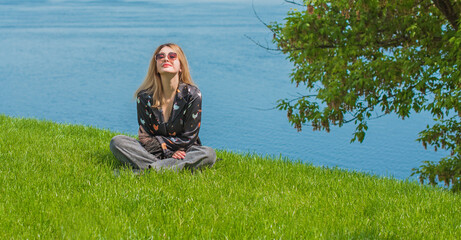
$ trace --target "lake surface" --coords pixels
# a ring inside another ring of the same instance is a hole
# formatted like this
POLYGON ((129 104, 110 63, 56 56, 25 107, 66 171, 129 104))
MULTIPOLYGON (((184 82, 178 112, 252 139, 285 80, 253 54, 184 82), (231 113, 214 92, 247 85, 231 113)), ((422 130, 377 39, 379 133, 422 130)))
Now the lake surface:
MULTIPOLYGON (((271 34, 257 18, 254 13, 251 0, 193 1, 182 0, 158 3, 154 1, 0 1, 0 114, 51 120, 56 122, 84 124, 129 134, 137 134, 136 110, 132 95, 144 78, 152 53, 158 45, 167 42, 174 42, 180 45, 187 55, 193 78, 203 93, 203 112, 200 136, 204 144, 218 149, 282 156, 311 163, 317 166, 337 167, 404 179, 409 177, 412 168, 420 166, 424 160, 438 160, 447 153, 424 149, 421 144, 416 142, 417 134, 432 120, 429 114, 414 114, 408 119, 403 121, 391 115, 371 121, 364 143, 349 143, 354 129, 352 125, 332 129, 330 133, 313 131, 307 126, 299 133, 288 123, 285 112, 272 109, 277 99, 294 97, 298 93, 306 92, 291 85, 289 76, 292 66, 281 53, 268 51, 254 44, 248 37, 272 48, 271 34)), ((254 9, 264 22, 282 21, 291 5, 281 0, 253 0, 254 9)))

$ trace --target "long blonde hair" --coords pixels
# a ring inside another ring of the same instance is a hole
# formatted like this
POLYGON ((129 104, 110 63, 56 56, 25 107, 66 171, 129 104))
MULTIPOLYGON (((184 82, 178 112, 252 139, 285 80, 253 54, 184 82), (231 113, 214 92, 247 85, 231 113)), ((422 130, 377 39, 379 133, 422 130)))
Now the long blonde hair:
POLYGON ((161 77, 158 71, 155 57, 160 51, 164 47, 169 47, 173 49, 177 53, 180 63, 179 82, 188 84, 195 85, 191 77, 187 60, 185 55, 181 48, 177 45, 173 43, 166 43, 158 46, 153 55, 151 59, 147 74, 144 80, 138 89, 135 91, 134 98, 136 98, 139 92, 145 90, 149 93, 153 95, 153 102, 152 107, 160 107, 163 103, 163 93, 161 77))

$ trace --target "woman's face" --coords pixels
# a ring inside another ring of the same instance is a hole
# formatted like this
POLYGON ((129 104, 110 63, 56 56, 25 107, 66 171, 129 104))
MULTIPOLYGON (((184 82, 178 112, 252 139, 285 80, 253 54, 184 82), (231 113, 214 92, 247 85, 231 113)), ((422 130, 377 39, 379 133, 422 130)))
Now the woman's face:
POLYGON ((167 46, 164 46, 159 52, 155 57, 156 57, 156 61, 158 72, 161 74, 176 74, 180 72, 180 63, 178 54, 171 48, 167 46))

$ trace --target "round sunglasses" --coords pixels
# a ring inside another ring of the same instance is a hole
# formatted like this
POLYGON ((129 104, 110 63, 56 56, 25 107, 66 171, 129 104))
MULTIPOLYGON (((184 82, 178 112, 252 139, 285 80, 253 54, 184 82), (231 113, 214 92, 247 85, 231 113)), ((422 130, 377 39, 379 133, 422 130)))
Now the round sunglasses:
MULTIPOLYGON (((170 51, 167 56, 170 61, 173 61, 177 59, 177 53, 171 52, 170 51)), ((158 60, 162 60, 165 59, 166 55, 165 53, 160 53, 155 55, 155 59, 158 61, 158 60)))

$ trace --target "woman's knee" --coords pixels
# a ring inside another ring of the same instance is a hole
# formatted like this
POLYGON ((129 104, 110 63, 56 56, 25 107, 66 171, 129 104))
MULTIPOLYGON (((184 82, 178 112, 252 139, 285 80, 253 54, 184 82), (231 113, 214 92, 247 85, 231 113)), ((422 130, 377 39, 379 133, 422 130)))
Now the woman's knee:
POLYGON ((112 138, 110 142, 110 149, 112 152, 117 151, 118 151, 123 144, 126 140, 126 136, 122 135, 117 135, 112 138))
POLYGON ((207 154, 208 155, 212 157, 216 158, 216 153, 214 149, 210 147, 205 146, 205 147, 207 154))
POLYGON ((217 157, 216 154, 215 150, 213 148, 206 146, 201 146, 202 149, 205 153, 205 155, 208 160, 207 162, 210 164, 213 164, 216 160, 217 157))

